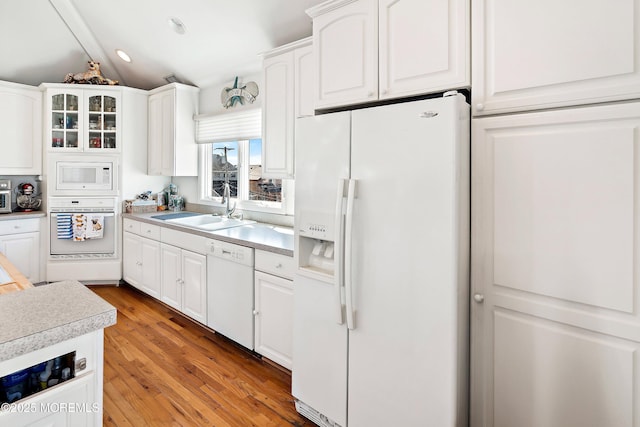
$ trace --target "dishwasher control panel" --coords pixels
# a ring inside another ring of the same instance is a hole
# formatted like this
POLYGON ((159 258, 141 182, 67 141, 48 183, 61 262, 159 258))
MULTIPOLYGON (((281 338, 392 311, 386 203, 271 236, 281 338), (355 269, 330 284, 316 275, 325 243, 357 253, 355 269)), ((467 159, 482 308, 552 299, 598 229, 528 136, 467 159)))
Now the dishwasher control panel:
POLYGON ((210 240, 208 243, 208 248, 207 252, 209 256, 213 256, 249 266, 254 266, 254 252, 253 248, 243 246, 220 241, 214 240, 210 240))

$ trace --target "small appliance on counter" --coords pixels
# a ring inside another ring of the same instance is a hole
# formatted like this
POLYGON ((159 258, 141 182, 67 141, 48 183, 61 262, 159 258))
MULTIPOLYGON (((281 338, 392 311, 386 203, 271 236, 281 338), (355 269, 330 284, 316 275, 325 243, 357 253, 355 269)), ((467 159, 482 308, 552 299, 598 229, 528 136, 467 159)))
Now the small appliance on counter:
POLYGON ((27 183, 20 183, 16 189, 17 196, 16 201, 19 210, 24 212, 28 212, 36 210, 40 207, 42 202, 40 198, 34 195, 35 190, 33 184, 27 182, 27 183))
POLYGON ((12 213, 11 204, 11 181, 7 179, 0 179, 0 213, 12 213))

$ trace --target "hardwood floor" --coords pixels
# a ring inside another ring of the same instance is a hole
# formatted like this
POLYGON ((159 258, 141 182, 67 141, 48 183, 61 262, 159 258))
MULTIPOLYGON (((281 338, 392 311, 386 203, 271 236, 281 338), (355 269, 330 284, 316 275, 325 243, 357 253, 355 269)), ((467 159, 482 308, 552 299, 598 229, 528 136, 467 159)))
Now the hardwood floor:
POLYGON ((118 309, 117 324, 105 330, 104 426, 217 426, 312 426, 315 425, 296 413, 290 392, 291 380, 289 372, 277 368, 223 337, 178 314, 161 303, 125 285, 120 287, 110 286, 92 286, 93 291, 118 309))

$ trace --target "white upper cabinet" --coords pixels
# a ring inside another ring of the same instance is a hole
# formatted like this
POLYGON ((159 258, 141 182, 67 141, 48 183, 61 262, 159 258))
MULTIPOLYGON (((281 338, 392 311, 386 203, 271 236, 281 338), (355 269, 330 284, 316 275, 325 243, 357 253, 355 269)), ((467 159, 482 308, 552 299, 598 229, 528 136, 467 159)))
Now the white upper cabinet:
POLYGON ((313 37, 317 83, 315 89, 315 109, 321 109, 436 92, 448 89, 468 87, 470 82, 469 0, 332 0, 306 11, 313 19, 313 37))
POLYGON ((36 88, 7 82, 0 82, 0 150, 2 154, 0 158, 0 169, 3 174, 20 175, 40 175, 42 171, 42 92, 36 88))
POLYGON ((72 152, 116 153, 121 151, 121 144, 122 140, 120 128, 122 118, 121 111, 121 89, 117 87, 106 87, 98 89, 92 86, 84 88, 67 84, 47 84, 40 85, 46 89, 44 98, 45 116, 45 141, 48 151, 72 152))
POLYGON ((640 44, 638 40, 637 29, 640 24, 640 0, 593 1, 569 0, 559 2, 552 0, 527 1, 521 0, 507 1, 479 0, 473 2, 473 52, 472 99, 473 113, 479 115, 547 108, 635 98, 640 97, 640 44))
POLYGON ((198 88, 177 83, 173 83, 153 90, 149 92, 148 109, 148 175, 177 176, 198 176, 197 166, 198 152, 195 140, 195 124, 193 117, 198 112, 198 88))
POLYGON ((470 67, 469 0, 379 0, 379 99, 385 99, 425 93, 437 92, 448 89, 468 87, 470 83, 470 67))
POLYGON ((264 54, 263 67, 263 79, 264 85, 263 92, 262 123, 263 127, 262 136, 262 176, 270 178, 294 178, 294 153, 295 121, 296 117, 314 115, 312 94, 313 82, 312 54, 311 37, 278 48, 264 54))
POLYGON ((371 101, 378 99, 377 80, 378 76, 377 0, 358 0, 354 1, 332 1, 324 3, 306 12, 313 18, 313 38, 317 81, 314 105, 318 109, 371 101))

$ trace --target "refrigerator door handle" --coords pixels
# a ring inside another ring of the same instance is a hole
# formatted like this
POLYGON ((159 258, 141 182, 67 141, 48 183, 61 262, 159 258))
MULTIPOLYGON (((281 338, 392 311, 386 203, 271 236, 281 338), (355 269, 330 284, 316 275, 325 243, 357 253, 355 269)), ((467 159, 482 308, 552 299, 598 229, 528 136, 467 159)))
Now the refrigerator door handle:
POLYGON ((356 189, 356 179, 350 179, 349 182, 348 189, 346 213, 344 262, 345 278, 345 291, 346 313, 347 327, 351 330, 355 329, 355 319, 353 306, 352 293, 353 284, 352 282, 353 258, 352 256, 353 242, 352 234, 353 230, 353 212, 356 189))
POLYGON ((342 303, 341 292, 343 286, 344 268, 344 260, 343 256, 344 238, 343 212, 344 206, 344 191, 346 179, 338 179, 335 216, 334 263, 335 267, 334 276, 334 284, 335 306, 337 310, 336 317, 338 324, 342 325, 344 322, 344 307, 342 303))

